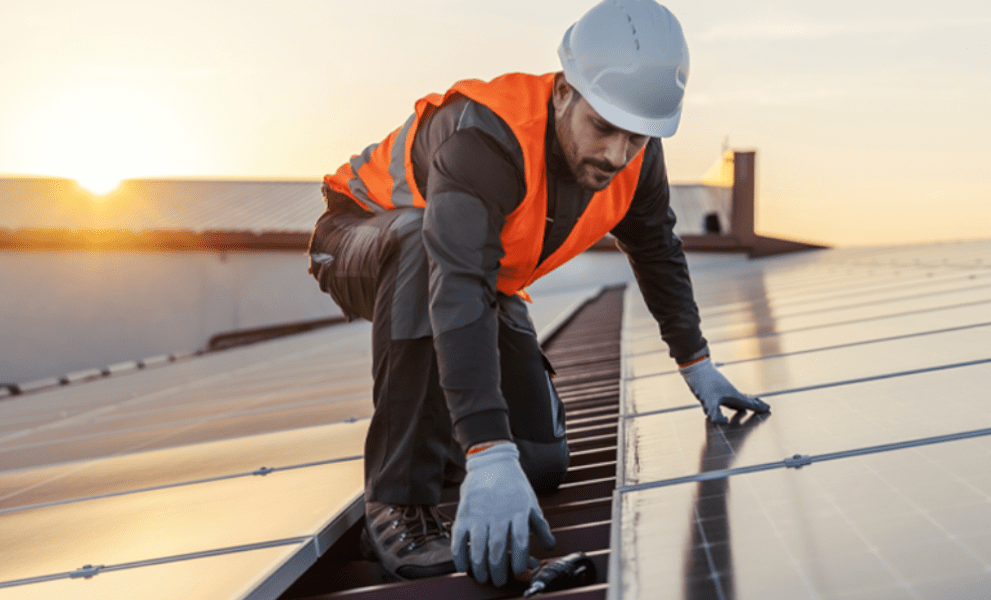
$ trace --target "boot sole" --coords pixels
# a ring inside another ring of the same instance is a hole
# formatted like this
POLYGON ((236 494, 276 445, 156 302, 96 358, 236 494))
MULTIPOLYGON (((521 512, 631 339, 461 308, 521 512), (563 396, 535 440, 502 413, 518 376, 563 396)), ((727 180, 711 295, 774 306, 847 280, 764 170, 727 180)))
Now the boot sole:
MULTIPOLYGON (((438 565, 434 567, 422 567, 421 569, 428 572, 408 578, 390 571, 382 564, 382 574, 391 582, 402 582, 431 577, 439 576, 455 572, 456 570, 452 562, 450 565, 438 565)), ((375 551, 366 528, 362 528, 358 546, 359 552, 363 558, 371 562, 381 563, 380 559, 375 551)))

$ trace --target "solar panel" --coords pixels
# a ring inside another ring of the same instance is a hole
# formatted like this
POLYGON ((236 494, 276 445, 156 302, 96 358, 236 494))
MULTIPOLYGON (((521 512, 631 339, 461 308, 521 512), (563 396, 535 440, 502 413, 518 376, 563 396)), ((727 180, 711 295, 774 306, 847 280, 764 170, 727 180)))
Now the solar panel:
POLYGON ((2 581, 7 582, 73 571, 87 564, 112 566, 225 549, 244 549, 258 544, 299 545, 319 535, 352 501, 363 482, 363 461, 352 460, 273 472, 263 476, 231 478, 9 512, 0 516, 0 544, 4 549, 2 581))
MULTIPOLYGON (((749 336, 749 345, 741 339, 735 346, 712 344, 714 360, 727 363, 724 369, 728 377, 740 386, 758 394, 780 393, 822 385, 834 385, 847 381, 872 378, 921 369, 935 368, 991 358, 991 344, 988 344, 991 312, 980 315, 977 307, 968 307, 961 314, 951 311, 936 311, 901 317, 898 323, 914 334, 891 335, 867 338, 872 333, 869 327, 845 339, 830 334, 831 327, 825 325, 809 330, 749 336), (802 353, 789 352, 788 344, 793 341, 802 349, 802 353), (941 320, 944 312, 957 317, 945 322, 941 320)), ((671 365, 664 352, 642 353, 628 360, 626 374, 633 379, 628 388, 631 411, 646 412, 681 406, 693 399, 678 375, 670 373, 671 365), (638 377, 665 370, 670 374, 644 378, 638 377)), ((855 317, 870 320, 879 307, 872 304, 863 307, 855 317)), ((899 308, 888 305, 888 310, 899 312, 899 308)), ((631 330, 643 330, 636 323, 631 330)), ((970 289, 971 293, 991 293, 970 289)), ((630 303, 635 311, 639 303, 630 303)), ((639 314, 647 313, 644 306, 639 314)))
POLYGON ((279 469, 335 460, 355 459, 363 454, 363 443, 369 420, 363 419, 352 422, 343 422, 181 446, 153 451, 126 454, 88 461, 81 461, 42 468, 0 473, 0 514, 24 507, 104 496, 226 478, 248 477, 262 469, 279 469))
POLYGON ((643 332, 652 320, 636 294, 628 292, 624 331, 624 391, 621 435, 621 480, 614 510, 614 536, 610 598, 887 598, 984 597, 991 584, 991 434, 991 341, 987 258, 991 242, 977 242, 863 250, 837 250, 737 264, 719 263, 694 274, 705 330, 715 360, 727 363, 720 369, 742 390, 763 394, 773 407, 766 417, 750 415, 724 426, 709 425, 658 341, 643 332))
POLYGON ((622 494, 622 522, 623 598, 920 598, 983 598, 991 584, 991 487, 988 476, 989 449, 968 440, 839 460, 806 467, 736 475, 724 479, 649 489, 622 494))
MULTIPOLYGON (((759 305, 749 314, 734 314, 729 317, 708 319, 703 311, 706 335, 710 342, 716 343, 769 334, 816 330, 847 324, 867 324, 875 320, 915 315, 917 316, 954 308, 981 306, 987 309, 991 304, 991 286, 963 284, 948 292, 927 292, 924 288, 911 295, 902 293, 895 297, 880 301, 864 303, 852 300, 842 307, 821 307, 821 311, 814 305, 803 305, 800 310, 793 306, 788 314, 775 314, 765 305, 759 305)), ((655 348, 660 348, 647 330, 640 330, 631 341, 639 341, 636 335, 649 339, 655 348)))
POLYGON ((973 366, 868 382, 837 388, 828 388, 766 398, 772 405, 772 414, 758 422, 707 429, 699 426, 703 417, 697 408, 625 419, 624 426, 628 447, 638 447, 638 460, 627 464, 627 483, 641 483, 686 476, 723 467, 698 462, 701 450, 715 438, 721 438, 726 452, 732 454, 738 466, 763 464, 800 455, 816 455, 991 428, 991 403, 980 401, 973 389, 974 381, 991 381, 990 362, 973 366), (744 434, 737 438, 731 436, 738 431, 744 434))
POLYGON ((340 327, 332 336, 325 330, 228 352, 216 353, 185 362, 32 395, 30 401, 9 400, 2 406, 4 417, 0 438, 0 461, 7 470, 234 437, 369 416, 371 389, 367 324, 355 323, 340 327))
POLYGON ((64 577, 15 587, 0 588, 0 598, 15 600, 50 600, 54 598, 70 598, 74 600, 104 600, 131 596, 148 600, 174 600, 178 598, 264 598, 251 592, 271 575, 272 565, 283 565, 299 552, 301 544, 251 550, 232 554, 217 555, 111 571, 104 570, 89 579, 64 577))
MULTIPOLYGON (((766 358, 775 354, 791 354, 894 338, 930 334, 954 328, 986 326, 991 325, 991 299, 986 303, 965 305, 851 323, 831 325, 802 331, 774 333, 758 337, 753 336, 720 342, 710 342, 710 351, 724 363, 760 358, 766 358), (939 329, 933 330, 934 321, 939 323, 939 329)), ((628 377, 639 377, 671 371, 671 365, 665 360, 666 348, 661 348, 654 339, 629 343, 631 354, 628 359, 628 377)))

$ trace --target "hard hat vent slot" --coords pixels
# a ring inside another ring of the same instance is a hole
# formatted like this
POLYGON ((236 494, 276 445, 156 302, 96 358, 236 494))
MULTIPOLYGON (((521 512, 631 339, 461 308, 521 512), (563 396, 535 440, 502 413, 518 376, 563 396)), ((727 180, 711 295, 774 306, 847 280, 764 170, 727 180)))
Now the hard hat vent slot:
POLYGON ((638 51, 640 50, 640 46, 635 25, 633 21, 632 17, 621 2, 614 2, 624 13, 627 18, 631 31, 636 50, 638 51))

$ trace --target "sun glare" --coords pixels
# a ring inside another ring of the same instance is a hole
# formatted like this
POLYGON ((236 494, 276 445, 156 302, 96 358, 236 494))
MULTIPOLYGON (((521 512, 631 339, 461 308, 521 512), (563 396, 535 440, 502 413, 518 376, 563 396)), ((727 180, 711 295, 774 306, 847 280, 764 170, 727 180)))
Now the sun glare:
POLYGON ((179 128, 169 109, 162 100, 148 91, 135 86, 111 82, 89 82, 60 92, 44 105, 37 107, 32 129, 33 160, 38 166, 34 171, 73 179, 82 187, 98 197, 108 194, 118 187, 123 179, 162 173, 175 150, 173 141, 179 128))
POLYGON ((94 176, 78 176, 75 180, 78 185, 98 198, 105 196, 116 190, 120 186, 121 182, 119 178, 112 176, 92 175, 94 176))

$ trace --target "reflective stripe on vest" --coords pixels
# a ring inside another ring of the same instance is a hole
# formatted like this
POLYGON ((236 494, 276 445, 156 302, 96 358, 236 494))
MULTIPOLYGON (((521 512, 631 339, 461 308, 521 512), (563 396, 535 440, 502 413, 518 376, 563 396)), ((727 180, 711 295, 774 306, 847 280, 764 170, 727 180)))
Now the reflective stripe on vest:
POLYGON ((355 155, 333 175, 326 176, 325 180, 331 188, 349 196, 369 212, 380 212, 399 207, 410 206, 425 207, 425 202, 415 186, 410 184, 413 180, 411 168, 407 170, 406 166, 411 150, 419 115, 413 114, 403 126, 389 134, 382 142, 368 146, 360 155, 355 155))
POLYGON ((643 150, 613 180, 607 188, 595 194, 562 245, 540 264, 547 209, 545 138, 548 116, 547 108, 553 88, 554 74, 534 75, 511 73, 490 81, 466 80, 458 82, 443 96, 432 94, 416 102, 414 116, 380 143, 370 146, 360 155, 354 157, 333 175, 327 175, 324 180, 333 189, 349 196, 367 210, 377 212, 404 206, 423 207, 427 204, 418 191, 414 181, 411 151, 418 123, 454 94, 461 94, 486 106, 506 122, 519 142, 523 151, 526 196, 517 208, 508 215, 500 237, 505 252, 498 275, 497 290, 507 294, 518 293, 533 282, 587 249, 617 225, 629 209, 638 181, 643 158, 643 150))

